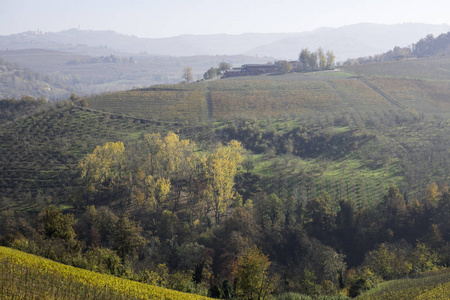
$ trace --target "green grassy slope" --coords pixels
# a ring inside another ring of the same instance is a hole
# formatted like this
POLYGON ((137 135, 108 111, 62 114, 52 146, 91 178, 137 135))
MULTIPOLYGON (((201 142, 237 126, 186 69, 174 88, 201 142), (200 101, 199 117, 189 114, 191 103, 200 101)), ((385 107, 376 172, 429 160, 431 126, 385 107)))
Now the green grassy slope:
POLYGON ((445 270, 436 272, 432 272, 425 274, 419 278, 395 280, 381 283, 377 287, 370 290, 357 297, 356 299, 367 300, 392 300, 439 299, 450 299, 450 269, 445 270))
POLYGON ((208 298, 196 295, 184 293, 116 277, 85 270, 57 263, 47 259, 8 248, 0 247, 0 299, 7 299, 128 299, 165 299, 169 300, 184 299, 208 299, 208 298))

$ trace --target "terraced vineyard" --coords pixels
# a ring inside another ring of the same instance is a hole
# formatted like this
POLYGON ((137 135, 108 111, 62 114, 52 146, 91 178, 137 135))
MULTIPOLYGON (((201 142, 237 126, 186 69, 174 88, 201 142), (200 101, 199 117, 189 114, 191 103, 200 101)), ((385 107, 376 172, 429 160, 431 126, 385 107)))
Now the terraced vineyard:
POLYGON ((207 108, 203 90, 198 90, 138 90, 105 94, 87 99, 91 108, 98 109, 134 116, 147 119, 170 121, 191 121, 198 122, 205 121, 207 117, 207 108))
POLYGON ((96 109, 136 116, 142 118, 166 121, 179 121, 202 122, 210 119, 253 118, 260 118, 286 116, 298 116, 313 112, 323 112, 340 110, 344 111, 350 108, 378 110, 390 105, 381 95, 359 80, 349 77, 344 73, 340 76, 336 76, 339 72, 335 72, 324 76, 305 74, 291 74, 280 76, 259 76, 249 79, 236 79, 216 80, 208 82, 162 86, 157 86, 147 89, 105 94, 88 98, 89 106, 96 109))
POLYGON ((359 79, 352 78, 350 79, 333 80, 329 82, 335 89, 339 95, 343 102, 343 108, 351 108, 356 109, 362 111, 381 111, 384 109, 395 108, 385 97, 375 90, 359 79))
POLYGON ((398 280, 390 281, 379 284, 379 286, 361 295, 356 299, 369 300, 391 300, 436 299, 450 299, 450 270, 447 269, 442 271, 428 273, 419 278, 398 280))
POLYGON ((8 248, 0 247, 0 299, 7 299, 109 299, 113 300, 138 299, 165 299, 169 300, 184 299, 209 299, 206 297, 184 293, 155 286, 141 283, 108 275, 101 274, 65 265, 46 259, 8 248))
POLYGON ((341 67, 343 71, 366 77, 387 77, 392 78, 415 79, 431 80, 444 81, 448 81, 450 77, 450 58, 443 56, 444 57, 427 58, 394 62, 377 63, 357 65, 341 67))
POLYGON ((450 113, 450 85, 448 79, 450 72, 450 58, 436 58, 358 66, 344 67, 342 71, 317 72, 313 73, 295 73, 280 75, 249 76, 185 84, 156 86, 146 89, 100 95, 87 99, 91 108, 136 116, 143 118, 164 121, 180 121, 199 122, 237 118, 293 117, 318 112, 340 111, 345 112, 351 109, 362 111, 387 111, 398 108, 428 113, 450 113))
POLYGON ((324 82, 314 82, 314 84, 309 83, 306 88, 299 87, 295 90, 280 90, 276 89, 270 90, 240 91, 212 91, 211 94, 213 117, 219 119, 224 119, 236 117, 273 117, 305 114, 313 110, 332 110, 337 108, 341 101, 328 85, 324 82))
POLYGON ((382 77, 378 77, 369 79, 370 82, 377 87, 382 90, 397 102, 402 108, 413 109, 419 112, 430 113, 435 113, 450 112, 450 82, 440 81, 430 81, 415 79, 387 78, 382 77))

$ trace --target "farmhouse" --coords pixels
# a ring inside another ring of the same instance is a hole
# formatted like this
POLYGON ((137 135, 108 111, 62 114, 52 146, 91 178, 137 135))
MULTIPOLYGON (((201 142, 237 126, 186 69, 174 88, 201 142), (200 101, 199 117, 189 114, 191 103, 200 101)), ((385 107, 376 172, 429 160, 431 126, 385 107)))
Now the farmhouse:
POLYGON ((224 76, 225 78, 232 77, 242 76, 255 75, 259 75, 269 73, 273 73, 277 71, 280 65, 276 64, 246 64, 244 65, 243 65, 239 68, 234 68, 225 72, 224 76))
POLYGON ((243 69, 244 68, 234 68, 230 70, 227 70, 224 74, 224 76, 225 78, 234 77, 244 76, 247 75, 243 69))
POLYGON ((244 68, 249 75, 258 75, 268 73, 272 73, 277 71, 279 67, 278 68, 278 64, 246 64, 241 67, 244 68))
MULTIPOLYGON (((225 78, 242 76, 257 75, 272 73, 278 72, 280 69, 282 63, 287 62, 285 61, 278 61, 274 63, 262 64, 245 64, 243 65, 239 68, 234 68, 225 72, 224 75, 225 78)), ((293 62, 288 62, 292 64, 294 63, 298 63, 295 61, 293 62)))

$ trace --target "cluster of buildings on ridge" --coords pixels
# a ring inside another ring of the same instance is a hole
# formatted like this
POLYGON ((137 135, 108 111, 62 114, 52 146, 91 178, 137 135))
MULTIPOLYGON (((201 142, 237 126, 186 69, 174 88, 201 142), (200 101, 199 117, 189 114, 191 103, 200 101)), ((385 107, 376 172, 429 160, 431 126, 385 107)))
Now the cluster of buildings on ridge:
POLYGON ((245 64, 238 68, 234 68, 225 72, 223 77, 225 78, 234 77, 254 75, 258 75, 278 72, 282 69, 282 65, 287 63, 291 64, 292 68, 295 69, 299 68, 302 64, 298 61, 278 61, 274 63, 260 64, 245 64))

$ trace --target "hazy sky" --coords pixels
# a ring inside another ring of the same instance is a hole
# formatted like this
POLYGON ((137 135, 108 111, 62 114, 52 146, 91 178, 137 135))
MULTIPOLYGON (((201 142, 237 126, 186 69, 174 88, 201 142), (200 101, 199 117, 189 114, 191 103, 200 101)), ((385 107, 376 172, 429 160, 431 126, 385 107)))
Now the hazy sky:
POLYGON ((200 34, 223 33, 237 34, 247 32, 296 32, 307 31, 322 27, 336 27, 365 22, 391 24, 411 22, 434 24, 450 24, 450 1, 446 0, 333 0, 278 0, 274 1, 262 0, 149 0, 0 0, 0 36, 31 30, 58 31, 74 28, 100 30, 110 29, 120 33, 135 35, 139 37, 165 37, 186 34, 200 34))

